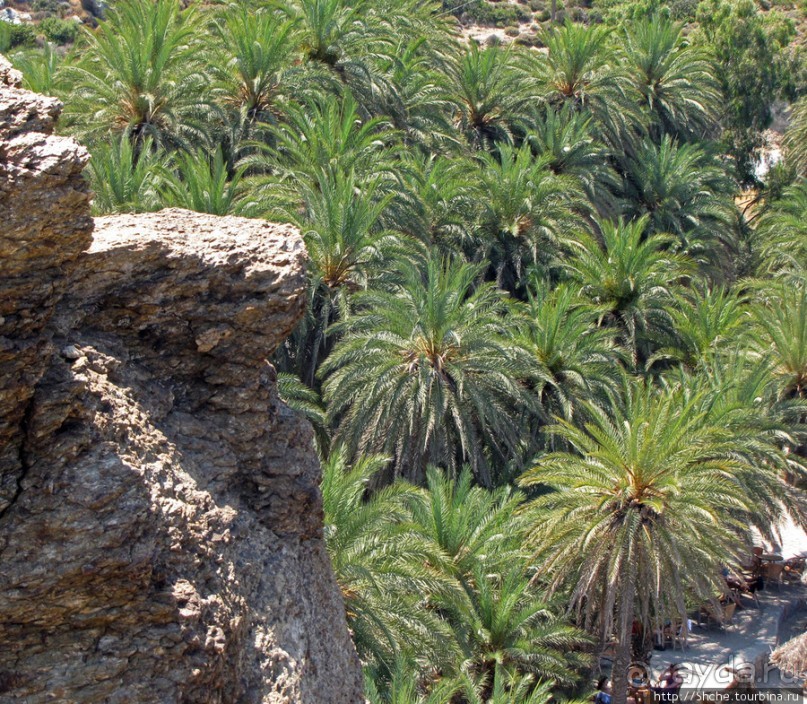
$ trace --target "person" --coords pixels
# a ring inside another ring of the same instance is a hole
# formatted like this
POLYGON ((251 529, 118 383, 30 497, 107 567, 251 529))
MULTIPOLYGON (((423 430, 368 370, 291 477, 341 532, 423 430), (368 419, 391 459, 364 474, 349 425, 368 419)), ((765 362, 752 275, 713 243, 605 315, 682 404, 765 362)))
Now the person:
POLYGON ((661 701, 675 701, 683 683, 683 678, 681 674, 681 666, 676 663, 670 663, 669 667, 660 674, 657 685, 654 689, 658 699, 661 701))
POLYGON ((601 677, 597 684, 597 692, 594 697, 594 704, 611 704, 612 698, 611 694, 612 690, 612 686, 610 680, 606 677, 601 677))

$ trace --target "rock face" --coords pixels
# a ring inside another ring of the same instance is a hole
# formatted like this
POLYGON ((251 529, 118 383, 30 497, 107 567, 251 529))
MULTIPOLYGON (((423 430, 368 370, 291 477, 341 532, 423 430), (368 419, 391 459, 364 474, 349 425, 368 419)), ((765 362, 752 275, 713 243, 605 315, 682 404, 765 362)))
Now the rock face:
POLYGON ((280 403, 267 357, 293 328, 304 307, 304 246, 294 228, 238 218, 218 218, 179 210, 100 218, 93 223, 81 170, 87 158, 81 146, 51 134, 60 104, 14 87, 19 78, 0 61, 0 531, 0 702, 94 703, 361 703, 361 674, 323 542, 319 470, 309 426, 280 403))

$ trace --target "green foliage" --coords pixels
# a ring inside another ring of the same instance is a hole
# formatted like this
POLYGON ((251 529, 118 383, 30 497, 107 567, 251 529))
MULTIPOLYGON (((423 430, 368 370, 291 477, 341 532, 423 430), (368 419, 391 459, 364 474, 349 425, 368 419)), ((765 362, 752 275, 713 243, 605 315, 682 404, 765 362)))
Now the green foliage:
POLYGON ((529 504, 534 520, 530 539, 543 562, 551 591, 567 584, 571 589, 571 604, 582 620, 606 635, 615 627, 621 638, 614 670, 614 687, 625 687, 623 666, 627 664, 630 644, 628 624, 636 617, 646 624, 669 618, 686 618, 687 594, 701 600, 711 600, 721 577, 714 565, 738 560, 743 546, 737 533, 750 523, 768 526, 766 512, 757 508, 762 495, 771 506, 787 499, 779 474, 786 458, 774 443, 760 437, 736 406, 731 412, 735 422, 727 426, 726 410, 715 406, 725 389, 687 388, 687 383, 658 389, 642 381, 626 381, 621 396, 606 411, 591 407, 591 420, 580 427, 564 421, 550 429, 574 449, 545 455, 522 479, 524 486, 545 485, 551 490, 529 504), (762 444, 768 461, 760 465, 757 452, 762 444))
POLYGON ((110 143, 100 143, 94 147, 87 171, 93 196, 93 211, 98 214, 106 214, 116 212, 140 212, 159 209, 159 191, 167 176, 167 167, 165 158, 153 150, 151 141, 147 137, 143 142, 139 156, 128 134, 124 133, 110 143))
POLYGON ((36 32, 33 25, 25 23, 21 24, 13 24, 4 21, 0 21, 0 52, 5 52, 15 48, 21 48, 33 46, 36 42, 36 32))
POLYGON ((62 57, 52 44, 48 42, 44 46, 42 50, 35 50, 19 52, 13 55, 13 64, 23 73, 23 86, 29 90, 47 95, 57 92, 60 86, 59 81, 59 72, 62 65, 62 57))
POLYGON ((631 222, 600 222, 602 247, 592 239, 583 239, 583 246, 568 265, 573 280, 579 284, 581 293, 600 311, 601 320, 618 331, 618 338, 635 363, 647 358, 656 341, 670 329, 671 322, 668 310, 673 295, 685 276, 691 271, 690 261, 685 257, 670 251, 671 237, 665 234, 645 235, 649 222, 648 215, 631 222))
POLYGON ((511 409, 522 407, 525 399, 517 380, 519 372, 506 331, 502 297, 490 284, 477 285, 478 268, 466 264, 445 262, 432 256, 423 270, 411 265, 405 267, 399 285, 383 290, 367 290, 354 295, 356 312, 339 327, 345 336, 321 368, 326 375, 325 396, 331 417, 338 422, 339 434, 353 451, 383 451, 392 454, 395 475, 421 480, 427 464, 438 463, 453 469, 467 461, 482 485, 491 486, 498 480, 494 469, 515 452, 519 443, 518 423, 511 409), (368 426, 378 430, 370 436, 365 432, 368 426))
POLYGON ((76 40, 79 34, 79 26, 75 21, 69 20, 63 20, 56 17, 47 17, 40 22, 39 29, 44 36, 50 41, 58 45, 71 44, 76 40))
POLYGON ((204 142, 204 122, 212 111, 212 96, 204 90, 208 82, 202 67, 202 56, 196 44, 200 36, 201 21, 194 8, 181 11, 176 0, 160 0, 150 3, 133 0, 124 0, 109 10, 109 17, 96 32, 88 35, 88 46, 79 62, 68 69, 73 83, 73 100, 67 105, 66 116, 79 134, 91 142, 113 132, 126 132, 137 144, 150 137, 157 146, 184 146, 192 142, 204 142))
POLYGON ((173 173, 167 175, 162 195, 163 204, 216 215, 240 214, 244 207, 240 185, 242 170, 238 169, 233 173, 228 172, 221 149, 217 149, 211 158, 205 151, 185 152, 179 153, 175 160, 173 173))
POLYGON ((701 0, 697 12, 701 41, 711 50, 716 61, 716 77, 721 88, 723 112, 721 119, 724 130, 723 142, 728 152, 734 157, 739 178, 745 182, 754 182, 754 164, 762 144, 761 131, 768 127, 772 118, 771 109, 774 100, 791 95, 790 76, 794 73, 789 46, 795 35, 795 27, 792 21, 775 12, 762 14, 752 0, 729 2, 725 0, 701 0))
POLYGON ((466 14, 475 22, 481 25, 503 28, 531 20, 531 16, 526 10, 517 4, 498 2, 490 2, 486 0, 479 0, 462 8, 462 12, 466 14))

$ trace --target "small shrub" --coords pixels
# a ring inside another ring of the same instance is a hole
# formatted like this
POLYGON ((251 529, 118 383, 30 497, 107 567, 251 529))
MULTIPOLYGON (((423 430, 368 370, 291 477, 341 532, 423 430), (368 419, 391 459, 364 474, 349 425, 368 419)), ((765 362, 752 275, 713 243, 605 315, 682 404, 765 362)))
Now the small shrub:
POLYGON ((31 7, 36 12, 41 12, 54 14, 58 12, 61 4, 59 0, 34 0, 31 7))
POLYGON ((501 28, 514 25, 523 22, 529 21, 530 17, 530 13, 521 6, 508 3, 494 4, 484 1, 477 5, 466 8, 467 14, 476 22, 481 25, 499 27, 501 28))
POLYGON ((48 17, 41 22, 39 26, 41 31, 48 40, 61 45, 73 43, 77 38, 79 30, 78 24, 74 21, 70 20, 64 20, 54 17, 48 17))
POLYGON ((544 0, 530 0, 529 4, 530 8, 533 12, 537 12, 546 9, 546 5, 544 0))
POLYGON ((5 23, 8 24, 7 38, 7 42, 10 48, 33 46, 36 42, 36 32, 34 28, 31 24, 11 24, 5 23))
POLYGON ((504 29, 506 35, 510 37, 515 37, 519 36, 520 32, 518 28, 514 26, 509 26, 504 29))
POLYGON ((539 35, 520 35, 515 41, 516 44, 527 47, 532 48, 543 48, 545 45, 541 39, 539 35))

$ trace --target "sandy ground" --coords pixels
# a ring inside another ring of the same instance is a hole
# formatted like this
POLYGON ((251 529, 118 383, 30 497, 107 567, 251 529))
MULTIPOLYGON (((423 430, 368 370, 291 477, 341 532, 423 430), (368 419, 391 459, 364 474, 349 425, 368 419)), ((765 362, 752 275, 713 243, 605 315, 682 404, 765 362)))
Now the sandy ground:
POLYGON ((770 654, 780 643, 780 635, 784 641, 803 631, 806 616, 805 603, 807 588, 799 585, 783 585, 780 589, 770 584, 759 596, 760 605, 758 609, 750 600, 743 600, 747 607, 736 612, 730 626, 724 629, 694 625, 684 650, 679 647, 662 651, 655 651, 651 662, 654 680, 672 662, 683 664, 686 672, 684 686, 699 689, 724 689, 734 677, 728 668, 750 672, 752 667, 759 688, 787 683, 778 671, 767 664, 770 654))

